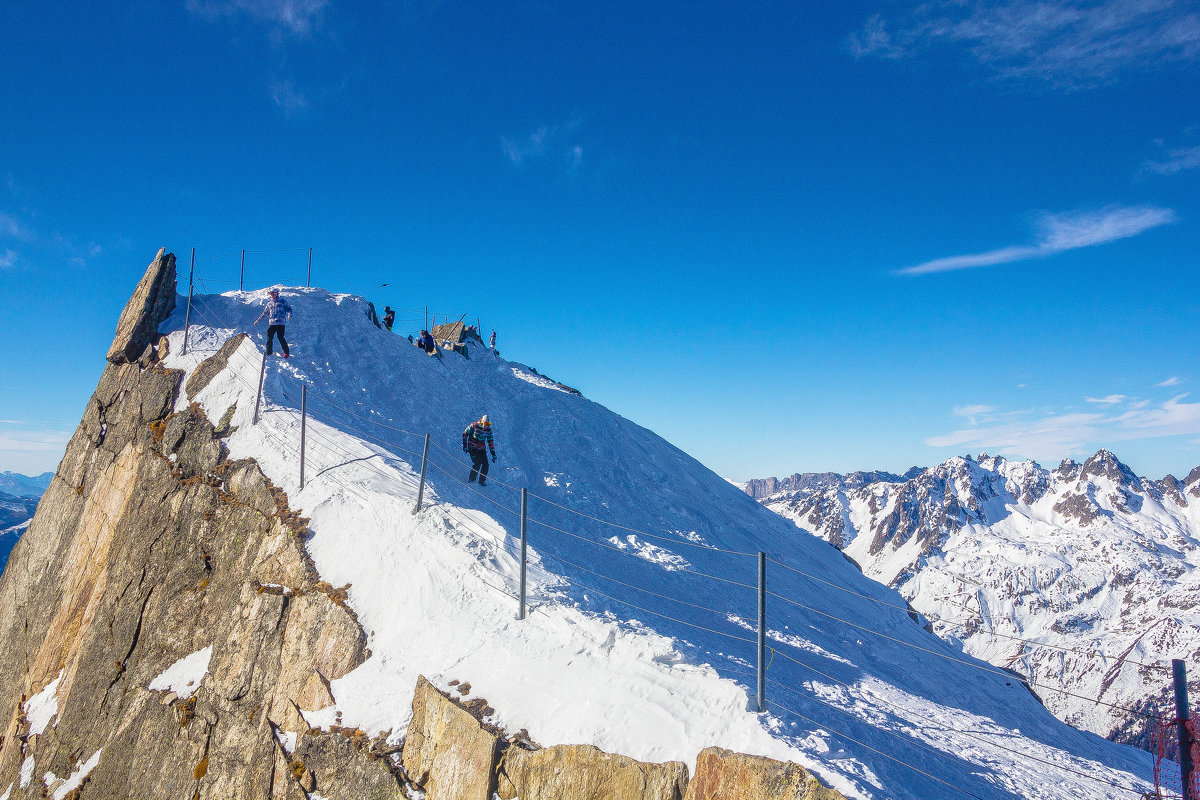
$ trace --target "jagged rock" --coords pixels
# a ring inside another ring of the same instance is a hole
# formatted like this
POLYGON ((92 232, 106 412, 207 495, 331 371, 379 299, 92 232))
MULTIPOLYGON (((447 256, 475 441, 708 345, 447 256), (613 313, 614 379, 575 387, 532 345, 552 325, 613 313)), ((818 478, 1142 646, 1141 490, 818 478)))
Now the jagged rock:
POLYGON ((186 395, 189 400, 193 400, 202 390, 208 386, 216 375, 226 368, 232 355, 237 349, 249 336, 245 333, 240 333, 227 340, 217 352, 197 365, 188 379, 186 385, 186 395))
POLYGON ((114 340, 107 354, 107 360, 115 365, 136 362, 157 339, 157 327, 170 315, 175 306, 176 279, 175 274, 175 255, 166 253, 163 247, 149 266, 119 318, 114 340))
POLYGON ((708 747, 697 756, 696 773, 688 784, 685 800, 846 800, 842 794, 826 787, 800 765, 759 756, 746 755, 715 747, 708 747))
POLYGON ((425 792, 428 800, 491 800, 496 785, 495 770, 502 737, 486 728, 467 711, 457 706, 420 675, 414 695, 411 720, 402 756, 403 767, 410 779, 425 792))
MULTIPOLYGON (((148 363, 109 363, 26 534, 17 542, 0 582, 0 786, 15 782, 23 759, 33 757, 37 774, 69 775, 79 761, 101 753, 83 792, 88 799, 296 797, 274 787, 278 746, 274 729, 308 731, 295 706, 315 672, 335 680, 366 659, 365 635, 350 611, 316 588, 319 580, 303 547, 307 527, 253 461, 229 461, 203 412, 195 406, 173 413, 183 374, 148 363), (147 688, 155 678, 179 660, 211 646, 210 666, 189 699, 147 688), (25 744, 20 704, 60 674, 57 722, 25 744), (264 584, 293 587, 286 595, 259 591, 264 584)), ((145 286, 173 293, 173 261, 160 253, 121 320, 127 343, 155 328, 169 305, 145 286)), ((39 797, 43 785, 36 781, 11 800, 39 797)))
POLYGON ((591 745, 559 745, 534 751, 513 746, 506 751, 500 765, 497 794, 503 800, 658 800, 682 800, 688 781, 688 769, 682 762, 675 761, 658 764, 640 762, 626 756, 606 753, 591 745))
POLYGON ((317 733, 300 737, 291 762, 292 771, 299 773, 301 784, 309 794, 314 792, 329 800, 391 800, 405 798, 402 786, 384 759, 377 757, 365 744, 365 736, 354 738, 339 734, 317 733))

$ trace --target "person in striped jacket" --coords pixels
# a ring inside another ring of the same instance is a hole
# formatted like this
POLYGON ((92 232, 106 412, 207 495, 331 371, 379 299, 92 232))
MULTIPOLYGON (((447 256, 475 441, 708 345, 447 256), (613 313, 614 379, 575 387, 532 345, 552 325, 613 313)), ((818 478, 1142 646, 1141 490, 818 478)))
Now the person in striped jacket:
POLYGON ((469 478, 469 482, 475 482, 478 477, 479 486, 485 486, 489 467, 486 450, 490 450, 491 461, 495 462, 496 454, 492 429, 489 417, 485 414, 477 421, 471 423, 463 432, 463 450, 472 458, 472 467, 469 478))

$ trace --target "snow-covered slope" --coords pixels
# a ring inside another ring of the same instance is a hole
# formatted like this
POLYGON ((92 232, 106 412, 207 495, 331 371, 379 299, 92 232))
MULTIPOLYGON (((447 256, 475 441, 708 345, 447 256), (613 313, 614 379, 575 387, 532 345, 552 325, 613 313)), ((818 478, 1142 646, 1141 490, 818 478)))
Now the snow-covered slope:
MULTIPOLYGON (((865 577, 826 542, 795 534, 795 527, 651 432, 481 347, 437 359, 368 323, 363 300, 320 290, 286 289, 295 313, 287 331, 294 357, 267 361, 262 419, 252 422, 261 358, 261 327, 231 355, 230 362, 195 398, 216 421, 233 409, 228 447, 234 457, 253 456, 311 521, 308 547, 322 576, 347 594, 369 637, 372 658, 332 686, 336 705, 309 717, 313 725, 341 724, 402 737, 409 715, 408 701, 418 672, 442 686, 464 679, 496 709, 495 722, 511 730, 527 728, 540 743, 588 743, 646 760, 693 759, 708 744, 798 761, 851 798, 1058 798, 1138 796, 1152 775, 1149 755, 1067 727, 1050 715, 1018 679, 968 656, 913 622, 900 595, 865 577), (468 461, 460 451, 462 429, 484 412, 494 420, 499 458, 487 488, 467 486, 468 461), (754 711, 757 551, 769 553, 767 714, 754 711), (529 488, 530 614, 517 620, 520 495, 516 486, 529 488), (306 485, 299 488, 300 386, 308 386, 306 485), (423 512, 413 515, 424 434, 432 438, 423 512)), ((191 352, 182 355, 183 302, 173 316, 169 365, 191 370, 236 331, 249 329, 265 294, 198 297, 192 311, 191 352)))
POLYGON ((1200 650, 1200 613, 1196 600, 1199 588, 1200 468, 1181 482, 1170 476, 1158 482, 1137 477, 1110 452, 1102 450, 1082 464, 1066 461, 1050 472, 1033 462, 1011 462, 996 457, 954 458, 933 468, 873 482, 795 479, 792 488, 761 498, 764 504, 854 557, 867 575, 895 588, 947 638, 962 642, 968 653, 1029 676, 1046 705, 1068 723, 1114 739, 1149 747, 1146 718, 1123 709, 1152 713, 1172 713, 1170 658, 1195 659, 1200 650))

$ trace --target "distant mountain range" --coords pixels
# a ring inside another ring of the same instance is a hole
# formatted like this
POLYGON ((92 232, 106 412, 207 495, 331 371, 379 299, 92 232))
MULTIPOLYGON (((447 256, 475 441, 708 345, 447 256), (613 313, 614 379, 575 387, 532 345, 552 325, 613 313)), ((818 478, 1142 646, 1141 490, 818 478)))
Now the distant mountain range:
POLYGON ((35 512, 38 502, 54 475, 51 471, 33 477, 7 471, 0 473, 0 571, 2 571, 9 554, 35 512))
POLYGON ((867 575, 898 590, 942 637, 960 641, 968 653, 1028 677, 1043 702, 1065 722, 1115 740, 1148 748, 1146 714, 1172 713, 1170 659, 1183 658, 1195 663, 1200 650, 1200 540, 1200 466, 1181 481, 1172 475, 1156 481, 1137 476, 1110 452, 1103 449, 1081 464, 1068 459, 1050 471, 1031 461, 1011 462, 999 457, 956 457, 929 469, 914 467, 901 476, 883 472, 809 473, 747 481, 743 490, 808 532, 829 542, 857 562, 867 575))

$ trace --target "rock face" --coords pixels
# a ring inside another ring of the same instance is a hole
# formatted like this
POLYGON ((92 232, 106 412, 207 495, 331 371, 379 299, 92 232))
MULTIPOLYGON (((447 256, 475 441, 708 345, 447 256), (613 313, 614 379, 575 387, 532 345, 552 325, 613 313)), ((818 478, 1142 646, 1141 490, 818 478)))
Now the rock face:
POLYGON ((589 745, 560 745, 530 752, 522 747, 509 747, 500 764, 498 796, 503 800, 642 800, 682 800, 688 783, 688 769, 681 761, 658 764, 639 762, 626 756, 609 754, 589 745))
POLYGON ((778 761, 763 757, 741 754, 711 746, 702 751, 697 758, 696 774, 689 783, 685 800, 845 800, 843 795, 820 784, 818 780, 797 764, 778 761))
MULTIPOLYGON (((939 635, 961 641, 968 653, 1026 677, 1047 707, 1067 723, 1121 742, 1151 749, 1145 714, 1172 713, 1168 658, 1200 655, 1200 467, 1181 481, 1169 475, 1158 481, 1138 477, 1106 449, 1081 463, 1065 460, 1053 470, 995 457, 956 457, 936 466, 862 484, 863 476, 798 475, 784 480, 791 488, 760 498, 760 502, 843 551, 871 577, 898 589, 939 635)), ((761 489, 785 483, 771 479, 746 484, 761 489)))
MULTIPOLYGON (((124 312, 108 365, 26 534, 18 541, 0 583, 0 793, 11 785, 11 800, 64 796, 74 787, 79 798, 294 798, 298 779, 278 741, 288 733, 312 740, 296 705, 308 686, 342 676, 366 658, 365 637, 352 613, 321 584, 303 548, 306 526, 252 461, 230 461, 212 425, 196 405, 176 407, 182 374, 158 367, 153 333, 174 302, 174 258, 160 251, 124 312)), ((400 787, 382 761, 365 769, 377 783, 400 787)), ((323 792, 329 798, 390 795, 342 793, 335 785, 323 792)))
POLYGON ((470 714, 453 703, 422 676, 418 680, 413 701, 413 712, 402 756, 403 767, 410 780, 423 789, 429 800, 490 800, 495 789, 495 766, 500 752, 501 738, 499 734, 485 729, 481 723, 470 714))
POLYGON ((128 302, 119 319, 114 340, 107 355, 107 360, 114 364, 126 364, 136 361, 157 338, 158 327, 171 313, 175 306, 176 277, 175 272, 175 255, 166 253, 164 247, 158 253, 128 302))

